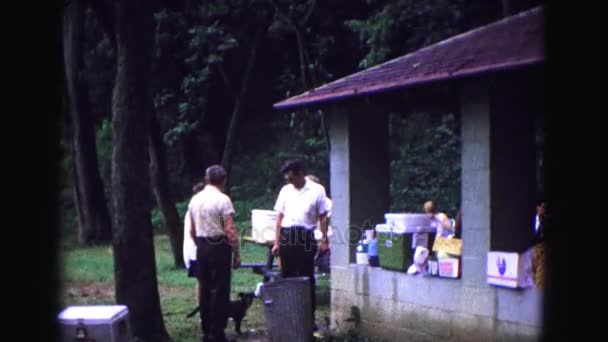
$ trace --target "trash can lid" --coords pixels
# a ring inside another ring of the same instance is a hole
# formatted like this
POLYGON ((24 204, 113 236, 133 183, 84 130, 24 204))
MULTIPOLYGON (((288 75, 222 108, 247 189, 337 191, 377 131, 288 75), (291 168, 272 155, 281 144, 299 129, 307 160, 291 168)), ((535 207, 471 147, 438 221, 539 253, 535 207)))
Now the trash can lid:
POLYGON ((303 276, 299 276, 301 277, 291 277, 283 278, 270 282, 264 284, 265 288, 277 286, 281 286, 287 283, 307 282, 309 281, 309 277, 303 276))

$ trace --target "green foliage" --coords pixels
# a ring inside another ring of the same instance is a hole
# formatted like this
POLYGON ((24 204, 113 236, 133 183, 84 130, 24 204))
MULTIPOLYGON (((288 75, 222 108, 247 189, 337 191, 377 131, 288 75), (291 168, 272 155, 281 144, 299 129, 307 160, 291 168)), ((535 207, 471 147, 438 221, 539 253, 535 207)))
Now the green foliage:
POLYGON ((407 116, 396 114, 390 114, 390 131, 391 181, 390 185, 391 201, 391 211, 404 212, 421 212, 424 201, 434 200, 441 210, 447 213, 449 217, 454 217, 460 204, 460 175, 461 167, 460 162, 461 150, 458 118, 452 114, 440 115, 433 115, 426 113, 417 113, 407 116))
POLYGON ((177 212, 179 217, 185 217, 185 216, 189 202, 189 200, 184 200, 186 201, 182 201, 175 204, 177 212))
POLYGON ((380 4, 374 1, 368 1, 374 8, 372 14, 367 18, 350 20, 345 23, 354 33, 358 34, 360 41, 368 52, 360 62, 359 67, 364 69, 398 56, 418 49, 463 31, 463 15, 465 0, 428 0, 424 1, 406 0, 399 0, 380 4))
MULTIPOLYGON (((150 212, 150 216, 151 222, 155 232, 160 233, 168 233, 168 228, 162 215, 162 213, 158 207, 154 207, 150 212)), ((179 217, 180 218, 184 218, 187 210, 187 207, 189 203, 189 199, 183 201, 174 203, 179 217)))
MULTIPOLYGON (((164 135, 163 140, 168 146, 172 146, 176 144, 182 136, 189 134, 196 129, 198 123, 182 122, 178 122, 175 127, 168 130, 164 135)), ((182 107, 187 107, 187 103, 182 103, 185 105, 182 107)), ((188 111, 184 108, 184 112, 188 111)))
MULTIPOLYGON (((204 167, 219 162, 223 149, 226 128, 242 78, 244 57, 248 55, 255 27, 266 24, 268 28, 261 41, 249 91, 243 102, 243 115, 229 181, 230 189, 237 211, 236 222, 241 229, 248 228, 251 208, 272 208, 283 181, 278 172, 279 165, 287 158, 302 158, 310 173, 316 174, 329 192, 329 167, 327 149, 319 111, 301 110, 291 113, 269 110, 274 102, 350 73, 360 66, 370 66, 457 33, 472 22, 482 23, 494 16, 481 11, 489 6, 477 0, 471 2, 442 0, 414 1, 341 0, 323 1, 314 0, 230 1, 212 0, 187 9, 176 5, 155 13, 155 37, 152 85, 154 105, 166 146, 172 197, 185 201, 190 198, 192 184, 199 180, 204 167), (302 40, 299 47, 296 31, 302 40)), ((419 210, 422 199, 433 198, 450 214, 459 204, 459 192, 453 184, 459 179, 459 152, 447 138, 456 128, 453 122, 435 123, 433 127, 417 125, 413 116, 398 124, 394 119, 390 127, 405 126, 392 138, 402 149, 392 150, 392 172, 391 193, 393 210, 419 210), (414 141, 421 131, 433 138, 420 144, 414 141)), ((99 165, 107 196, 110 200, 111 154, 112 148, 110 114, 111 93, 115 67, 115 49, 93 12, 87 12, 85 67, 82 74, 89 81, 91 105, 94 111, 99 165)), ((74 225, 72 190, 66 182, 62 192, 64 223, 74 225)), ((152 210, 151 217, 157 231, 165 231, 158 210, 152 210)))
POLYGON ((162 212, 156 207, 151 210, 150 215, 150 219, 154 230, 158 232, 167 232, 167 227, 165 223, 162 214, 162 212))
POLYGON ((195 129, 202 115, 208 111, 209 92, 214 80, 214 76, 224 68, 226 54, 239 47, 239 39, 236 34, 244 32, 245 27, 241 27, 241 31, 235 30, 238 16, 236 9, 247 6, 245 2, 236 1, 228 4, 222 1, 207 1, 200 5, 195 13, 173 12, 165 9, 155 14, 156 26, 155 73, 160 74, 160 79, 173 77, 169 75, 163 75, 163 66, 165 62, 178 63, 182 65, 180 76, 181 80, 177 89, 177 82, 160 84, 155 84, 155 105, 157 109, 174 103, 178 103, 177 115, 168 119, 166 123, 170 128, 165 135, 165 141, 170 144, 174 144, 182 137, 189 134, 195 129), (176 88, 167 88, 168 85, 176 88))
POLYGON ((251 209, 261 209, 272 210, 281 187, 285 184, 279 169, 283 162, 288 159, 299 159, 305 164, 306 172, 317 175, 320 179, 322 184, 329 190, 329 171, 328 156, 323 138, 320 134, 311 132, 307 137, 298 133, 303 127, 290 129, 281 125, 286 125, 287 118, 283 117, 280 121, 275 122, 270 128, 254 130, 249 136, 239 140, 230 180, 230 193, 235 203, 236 216, 235 220, 240 226, 250 228, 251 209), (270 137, 267 133, 268 129, 275 131, 276 135, 270 137))
POLYGON ((278 42, 291 41, 290 51, 281 52, 287 56, 278 62, 285 66, 281 71, 276 87, 285 96, 289 96, 295 93, 303 92, 334 79, 339 75, 353 71, 348 67, 356 65, 359 51, 355 50, 353 34, 343 29, 344 20, 359 16, 361 1, 356 1, 281 0, 273 2, 275 6, 274 11, 275 15, 269 29, 269 37, 278 42), (341 48, 352 52, 348 54, 340 53, 341 48))

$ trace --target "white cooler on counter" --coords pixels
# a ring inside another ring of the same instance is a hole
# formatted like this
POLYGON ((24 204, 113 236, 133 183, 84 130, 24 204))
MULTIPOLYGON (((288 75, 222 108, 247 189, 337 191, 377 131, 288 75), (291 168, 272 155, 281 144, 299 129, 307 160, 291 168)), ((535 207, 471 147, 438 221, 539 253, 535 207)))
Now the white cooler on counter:
POLYGON ((262 243, 271 242, 275 240, 276 230, 276 221, 278 214, 276 211, 268 210, 255 209, 251 211, 252 215, 251 221, 252 227, 252 239, 258 242, 262 243))
POLYGON ((386 213, 385 215, 386 224, 391 227, 392 230, 397 230, 403 233, 433 233, 437 230, 432 224, 431 218, 428 214, 420 213, 386 213))
POLYGON ((129 322, 129 315, 128 308, 123 305, 93 305, 89 306, 71 306, 64 309, 58 316, 61 334, 61 341, 65 342, 80 341, 131 342, 132 338, 129 322))

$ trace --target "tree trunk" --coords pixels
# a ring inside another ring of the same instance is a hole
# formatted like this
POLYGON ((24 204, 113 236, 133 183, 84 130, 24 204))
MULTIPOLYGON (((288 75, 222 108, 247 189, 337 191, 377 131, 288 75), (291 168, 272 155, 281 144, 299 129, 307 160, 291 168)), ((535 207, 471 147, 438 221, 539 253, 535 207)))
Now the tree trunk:
POLYGON ((140 1, 119 0, 112 3, 114 15, 117 67, 112 101, 113 121, 112 135, 114 147, 112 157, 112 197, 114 221, 113 249, 115 272, 116 303, 127 305, 130 312, 130 319, 134 336, 143 341, 167 341, 168 337, 161 311, 156 269, 152 225, 150 221, 149 201, 148 135, 152 110, 152 100, 149 90, 149 80, 153 33, 153 19, 150 3, 144 0, 140 1))
POLYGON ((303 40, 302 35, 298 27, 294 26, 294 31, 296 35, 298 48, 299 60, 300 69, 301 75, 302 87, 303 87, 302 91, 308 91, 309 89, 306 74, 306 65, 304 57, 304 44, 303 40))
POLYGON ((83 38, 85 11, 83 1, 72 1, 66 8, 63 26, 63 39, 64 59, 70 114, 73 125, 73 142, 75 175, 78 206, 80 213, 80 222, 79 239, 80 243, 87 244, 95 242, 109 242, 111 238, 111 230, 110 219, 104 192, 104 188, 99 171, 95 140, 94 128, 90 116, 90 111, 88 107, 88 94, 85 81, 78 75, 84 64, 83 38))
POLYGON ((78 190, 78 182, 76 174, 76 172, 74 172, 74 178, 73 176, 74 182, 73 188, 74 204, 75 212, 76 216, 76 220, 78 236, 78 241, 82 240, 81 236, 81 232, 84 232, 84 226, 85 226, 81 209, 81 201, 79 197, 78 190))
POLYGON ((234 142, 239 120, 241 115, 241 111, 242 103, 247 92, 250 77, 256 57, 258 43, 265 30, 259 27, 255 34, 250 53, 244 73, 239 93, 236 98, 234 103, 233 110, 227 133, 222 157, 221 164, 225 169, 228 175, 230 174, 232 160, 234 147, 234 142))
POLYGON ((150 152, 150 172, 152 179, 152 185, 156 202, 162 214, 164 220, 168 228, 168 234, 170 239, 174 260, 174 264, 176 268, 184 268, 184 264, 182 255, 183 243, 183 234, 182 221, 180 219, 174 203, 171 197, 169 189, 169 180, 166 157, 166 153, 161 135, 159 123, 154 112, 150 114, 149 150, 150 152))

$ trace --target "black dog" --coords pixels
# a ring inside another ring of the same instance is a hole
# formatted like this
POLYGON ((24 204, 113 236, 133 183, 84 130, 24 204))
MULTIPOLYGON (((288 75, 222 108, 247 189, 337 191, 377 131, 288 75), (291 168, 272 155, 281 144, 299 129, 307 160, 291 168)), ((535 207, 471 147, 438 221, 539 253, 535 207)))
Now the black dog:
POLYGON ((247 311, 251 305, 256 295, 252 292, 245 293, 241 292, 237 295, 240 297, 240 300, 231 301, 230 304, 229 317, 233 318, 235 325, 235 330, 240 336, 241 332, 240 326, 242 321, 245 316, 247 311))
MULTIPOLYGON (((229 305, 228 317, 233 319, 235 323, 235 330, 240 336, 241 332, 241 323, 246 314, 247 310, 251 305, 256 295, 252 292, 245 293, 241 292, 238 295, 240 299, 231 301, 229 305)), ((197 307, 187 315, 188 318, 192 317, 199 311, 199 307, 197 307)))

